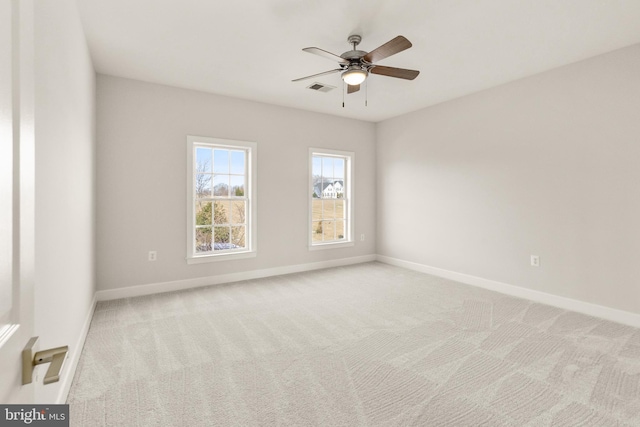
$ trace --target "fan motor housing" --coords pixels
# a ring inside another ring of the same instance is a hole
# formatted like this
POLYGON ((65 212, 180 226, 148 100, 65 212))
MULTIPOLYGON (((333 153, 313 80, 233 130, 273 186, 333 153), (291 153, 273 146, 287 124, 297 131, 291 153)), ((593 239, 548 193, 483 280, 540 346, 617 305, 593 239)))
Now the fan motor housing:
POLYGON ((349 66, 357 64, 364 64, 365 62, 362 58, 369 52, 356 50, 356 46, 361 42, 361 36, 357 34, 353 34, 348 37, 348 43, 352 45, 353 49, 344 53, 339 56, 344 59, 349 60, 349 66))
POLYGON ((357 50, 351 50, 339 55, 343 58, 351 61, 354 60, 359 60, 367 54, 369 52, 357 50))

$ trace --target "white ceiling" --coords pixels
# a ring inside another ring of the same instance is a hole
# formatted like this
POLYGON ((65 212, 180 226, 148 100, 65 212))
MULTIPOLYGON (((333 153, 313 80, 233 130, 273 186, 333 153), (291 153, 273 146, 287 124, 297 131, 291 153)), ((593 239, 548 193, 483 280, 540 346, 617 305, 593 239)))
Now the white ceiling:
POLYGON ((640 42, 640 0, 259 0, 77 0, 91 53, 97 72, 307 110, 376 122, 530 75, 640 42), (339 55, 348 50, 347 35, 355 33, 363 35, 359 50, 370 51, 398 35, 403 35, 413 43, 412 48, 380 61, 381 65, 421 70, 421 74, 412 82, 373 74, 367 81, 368 90, 345 96, 346 106, 342 107, 342 82, 338 74, 292 83, 292 79, 336 68, 336 64, 322 57, 303 52, 304 47, 315 46, 339 55), (316 81, 338 87, 329 93, 316 92, 305 88, 316 81), (368 91, 368 106, 363 105, 368 91))

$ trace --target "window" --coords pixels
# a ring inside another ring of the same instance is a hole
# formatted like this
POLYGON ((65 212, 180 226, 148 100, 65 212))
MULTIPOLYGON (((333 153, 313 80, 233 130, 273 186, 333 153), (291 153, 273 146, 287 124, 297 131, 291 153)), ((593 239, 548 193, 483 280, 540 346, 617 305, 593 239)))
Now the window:
POLYGON ((310 196, 309 243, 310 249, 318 249, 353 245, 352 232, 352 194, 351 190, 353 185, 352 173, 354 153, 319 149, 310 149, 310 196))
POLYGON ((195 263, 251 256, 255 256, 256 246, 256 205, 254 196, 256 184, 255 159, 257 147, 255 143, 189 136, 188 141, 188 223, 187 262, 195 263))

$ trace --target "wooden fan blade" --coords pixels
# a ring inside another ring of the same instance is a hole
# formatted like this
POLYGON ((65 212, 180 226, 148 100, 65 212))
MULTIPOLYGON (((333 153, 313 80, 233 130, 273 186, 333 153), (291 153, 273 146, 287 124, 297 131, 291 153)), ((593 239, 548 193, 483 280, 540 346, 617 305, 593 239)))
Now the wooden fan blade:
POLYGON ((398 36, 393 39, 379 47, 370 52, 363 57, 364 60, 370 63, 374 63, 379 61, 390 56, 412 47, 411 42, 402 36, 398 36))
POLYGON ((347 93, 350 94, 356 92, 360 90, 360 85, 348 85, 347 89, 347 93))
POLYGON ((318 55, 337 62, 342 63, 348 64, 349 61, 339 56, 332 53, 316 47, 308 47, 308 48, 301 49, 306 52, 318 55))
POLYGON ((336 70, 332 70, 304 77, 293 80, 291 81, 294 82, 295 82, 311 78, 330 74, 342 71, 342 69, 334 69, 336 70))
POLYGON ((416 70, 412 70, 393 67, 381 66, 375 66, 369 70, 370 73, 375 74, 404 79, 411 80, 415 79, 419 74, 420 72, 416 70))

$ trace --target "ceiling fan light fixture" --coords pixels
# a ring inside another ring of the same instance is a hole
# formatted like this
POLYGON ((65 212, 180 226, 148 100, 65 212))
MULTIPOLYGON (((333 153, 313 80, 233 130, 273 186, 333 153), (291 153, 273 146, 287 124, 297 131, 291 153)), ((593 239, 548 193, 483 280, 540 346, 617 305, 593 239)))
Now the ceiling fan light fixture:
POLYGON ((368 75, 367 71, 356 65, 351 65, 347 70, 343 72, 341 76, 344 82, 349 85, 358 85, 362 83, 366 79, 368 75))

